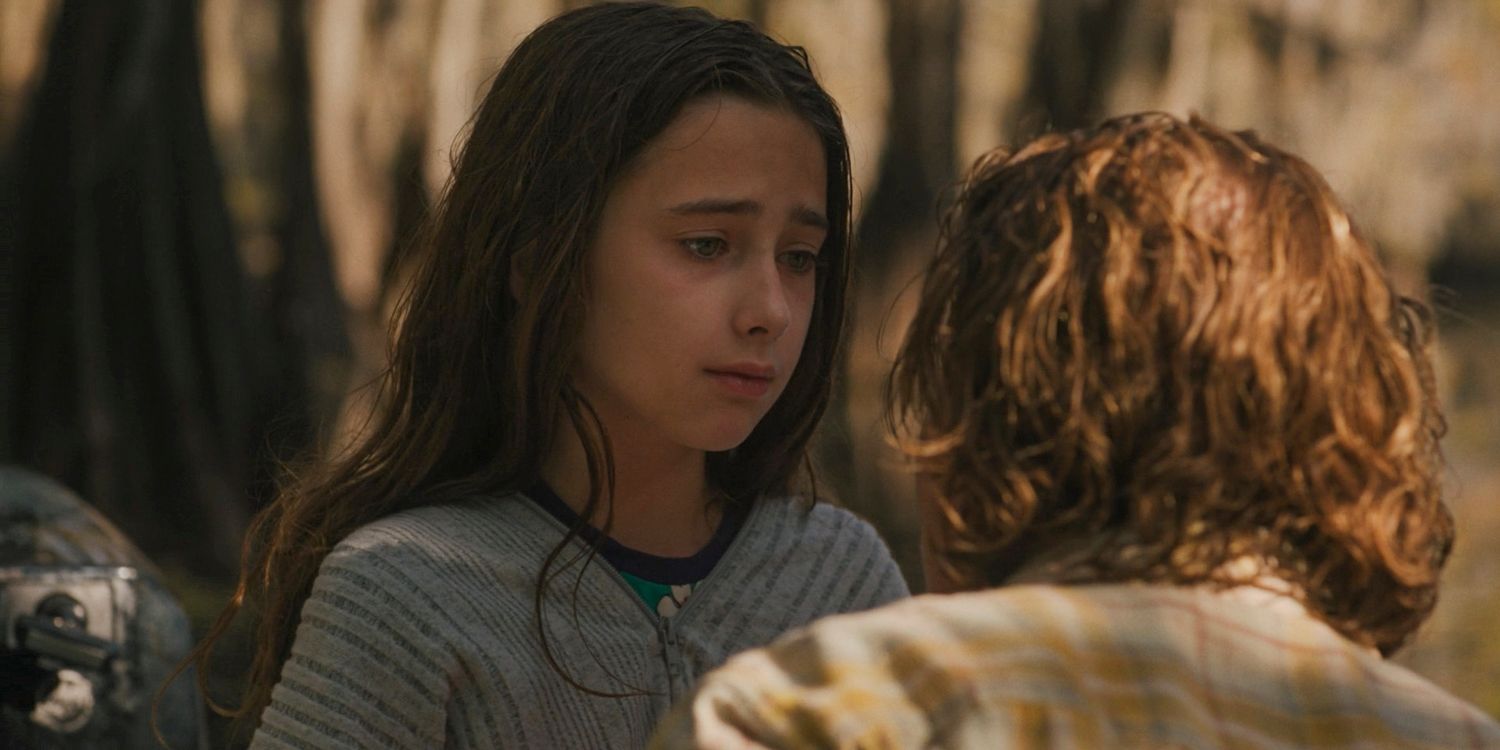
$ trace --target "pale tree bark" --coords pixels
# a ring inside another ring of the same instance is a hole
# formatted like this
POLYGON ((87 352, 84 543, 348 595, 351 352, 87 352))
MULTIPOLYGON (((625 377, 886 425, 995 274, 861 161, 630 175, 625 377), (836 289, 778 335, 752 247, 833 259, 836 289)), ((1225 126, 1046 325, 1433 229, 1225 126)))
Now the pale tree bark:
POLYGON ((1008 127, 1015 120, 1030 70, 1029 56, 1037 31, 1038 0, 1015 0, 999 3, 982 0, 964 0, 964 21, 960 31, 956 128, 955 140, 960 173, 981 155, 997 147, 1010 145, 1008 127))
POLYGON ((435 196, 447 181, 451 167, 451 155, 467 136, 466 128, 488 84, 510 53, 530 31, 560 10, 554 2, 508 2, 493 0, 444 0, 439 16, 438 34, 433 43, 428 85, 430 96, 424 153, 424 175, 429 193, 435 196))
POLYGON ((0 145, 6 144, 13 135, 39 69, 45 64, 45 46, 41 40, 45 38, 61 0, 8 0, 0 5, 0 145))
POLYGON ((378 313, 382 270, 392 241, 394 194, 393 169, 401 143, 418 126, 413 110, 427 99, 421 68, 433 18, 411 3, 377 3, 364 0, 322 0, 308 4, 308 43, 315 173, 335 260, 336 277, 341 295, 356 316, 369 319, 378 313))
POLYGON ((778 39, 805 48, 820 82, 839 105, 848 135, 851 154, 851 169, 856 192, 854 209, 857 218, 862 212, 864 201, 872 192, 881 149, 886 136, 890 94, 889 71, 885 51, 887 21, 885 0, 823 0, 816 2, 801 0, 767 0, 760 10, 764 12, 763 28, 778 39))
MULTIPOLYGON (((355 363, 347 386, 351 391, 373 379, 383 366, 392 293, 402 276, 399 251, 411 235, 430 199, 447 179, 452 150, 459 142, 486 83, 524 34, 558 10, 556 4, 468 0, 373 2, 366 0, 318 0, 308 6, 314 165, 340 293, 347 306, 355 363)), ((345 404, 336 440, 346 439, 368 411, 373 390, 365 389, 345 404)))
POLYGON ((1157 2, 1138 4, 1122 22, 1130 30, 1105 101, 1108 113, 1160 108, 1181 115, 1194 111, 1227 127, 1256 129, 1275 142, 1302 155, 1323 172, 1370 234, 1377 238, 1405 292, 1424 294, 1426 270, 1463 210, 1477 202, 1500 206, 1500 191, 1493 176, 1500 157, 1494 134, 1500 107, 1492 93, 1500 83, 1500 12, 1485 4, 1366 0, 1334 4, 1283 3, 1266 0, 1157 2), (1158 50, 1141 40, 1163 40, 1158 50))

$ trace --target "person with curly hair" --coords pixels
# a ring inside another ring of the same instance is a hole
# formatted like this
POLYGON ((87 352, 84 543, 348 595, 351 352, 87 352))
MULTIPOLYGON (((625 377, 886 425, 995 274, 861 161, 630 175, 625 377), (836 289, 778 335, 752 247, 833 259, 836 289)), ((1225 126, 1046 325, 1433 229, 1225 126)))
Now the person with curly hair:
POLYGON ((1372 249, 1313 167, 1252 134, 1150 112, 1111 119, 1092 129, 1043 136, 1015 151, 996 150, 977 161, 951 208, 888 387, 888 416, 919 480, 928 589, 939 592, 862 614, 832 617, 730 661, 669 717, 656 737, 661 747, 1500 747, 1500 724, 1386 657, 1404 645, 1432 611, 1455 529, 1439 487, 1441 418, 1430 364, 1431 320, 1425 305, 1396 292, 1372 249))

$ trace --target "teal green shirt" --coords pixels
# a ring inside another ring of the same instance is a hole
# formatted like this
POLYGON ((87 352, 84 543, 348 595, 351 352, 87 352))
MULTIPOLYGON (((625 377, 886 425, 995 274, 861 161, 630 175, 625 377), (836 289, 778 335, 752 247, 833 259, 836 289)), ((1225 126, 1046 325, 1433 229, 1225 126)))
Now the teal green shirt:
POLYGON ((672 617, 686 601, 696 583, 673 585, 659 583, 642 578, 620 569, 620 574, 647 606, 662 617, 672 617))

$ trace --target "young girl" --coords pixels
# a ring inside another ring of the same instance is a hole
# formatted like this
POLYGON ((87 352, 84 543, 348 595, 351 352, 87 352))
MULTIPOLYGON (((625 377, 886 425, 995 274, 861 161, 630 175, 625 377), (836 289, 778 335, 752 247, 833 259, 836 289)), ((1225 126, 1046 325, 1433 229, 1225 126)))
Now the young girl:
POLYGON ((496 76, 418 251, 419 265, 402 305, 380 409, 357 447, 297 475, 259 520, 250 538, 240 588, 195 658, 205 667, 212 644, 247 600, 258 604, 257 652, 239 716, 258 723, 253 747, 624 747, 644 745, 661 711, 724 658, 826 614, 869 608, 905 596, 905 584, 874 530, 845 511, 790 496, 812 432, 827 402, 849 273, 850 180, 845 136, 836 106, 813 78, 802 50, 780 45, 749 25, 670 6, 632 3, 589 7, 553 19, 526 38, 496 76))

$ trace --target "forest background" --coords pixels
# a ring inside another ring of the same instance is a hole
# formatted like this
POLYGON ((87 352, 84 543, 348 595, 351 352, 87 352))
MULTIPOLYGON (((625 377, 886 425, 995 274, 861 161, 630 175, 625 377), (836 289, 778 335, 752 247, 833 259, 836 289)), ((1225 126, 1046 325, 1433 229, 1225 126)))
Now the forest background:
MULTIPOLYGON (((338 436, 366 407, 357 390, 382 367, 388 313, 403 276, 403 245, 448 174, 450 155, 489 77, 530 28, 575 3, 546 0, 180 0, 121 2, 7 0, 0 2, 0 384, 0 463, 20 464, 60 479, 98 507, 158 563, 200 631, 229 596, 245 521, 269 497, 279 462, 338 436)), ((880 386, 910 310, 911 282, 932 247, 939 199, 969 162, 991 147, 1133 110, 1158 109, 1258 131, 1319 167, 1377 242, 1401 287, 1439 309, 1439 386, 1449 414, 1447 493, 1461 532, 1436 614, 1399 660, 1495 715, 1500 713, 1500 585, 1500 315, 1500 0, 722 0, 699 3, 722 15, 747 18, 809 51, 817 72, 843 108, 852 140, 858 221, 853 320, 836 402, 816 443, 821 480, 842 503, 874 521, 890 543, 914 589, 920 589, 911 483, 887 443, 879 412, 880 386)), ((233 699, 241 654, 230 648, 213 680, 216 697, 233 699)))

